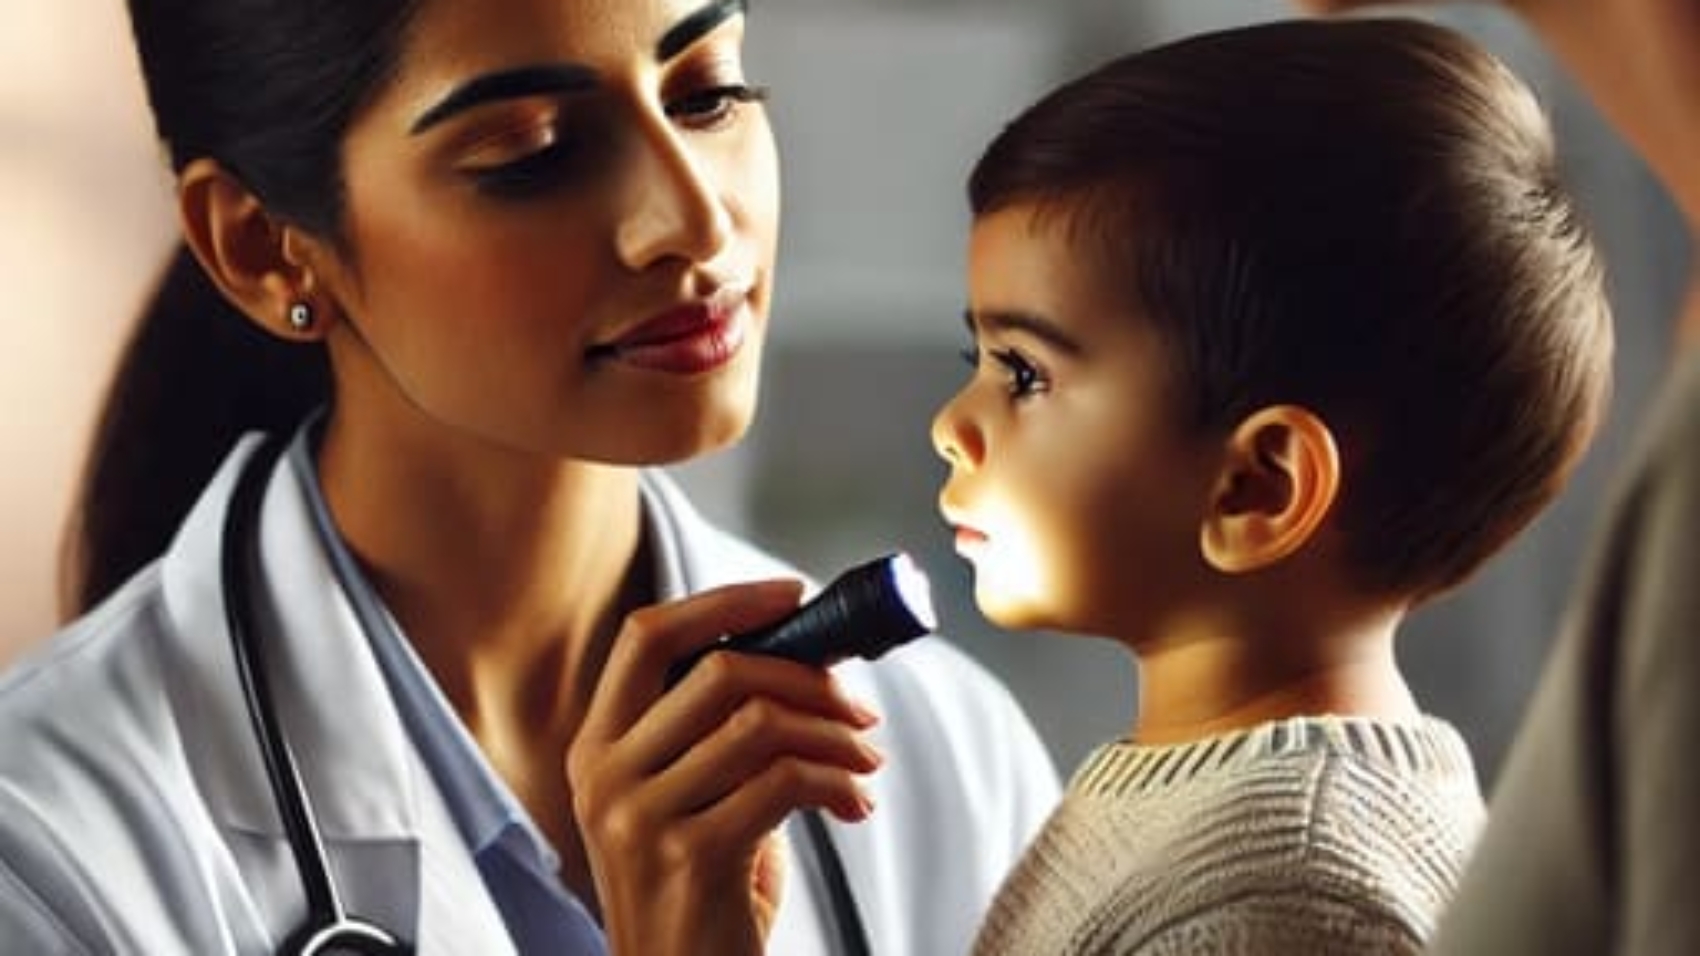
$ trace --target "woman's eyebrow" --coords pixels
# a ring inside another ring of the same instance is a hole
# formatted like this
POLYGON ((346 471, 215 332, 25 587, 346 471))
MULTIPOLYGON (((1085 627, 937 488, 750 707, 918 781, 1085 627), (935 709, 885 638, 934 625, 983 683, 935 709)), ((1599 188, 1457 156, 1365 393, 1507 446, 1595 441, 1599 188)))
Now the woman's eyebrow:
POLYGON ((732 17, 746 13, 748 0, 715 0, 685 17, 666 31, 658 42, 656 48, 657 61, 665 62, 673 58, 732 17))
POLYGON ((521 67, 478 76, 457 87, 418 117, 410 127, 410 134, 417 135, 470 108, 495 101, 547 94, 577 92, 594 87, 598 79, 590 68, 571 64, 547 64, 521 67))
MULTIPOLYGON (((457 87, 419 116, 410 127, 410 134, 417 135, 468 109, 494 101, 539 95, 578 92, 594 87, 598 82, 595 72, 587 67, 573 64, 549 64, 520 67, 479 76, 457 87)), ((672 59, 728 20, 746 12, 748 0, 715 0, 688 15, 664 33, 656 45, 656 58, 662 62, 672 59)))

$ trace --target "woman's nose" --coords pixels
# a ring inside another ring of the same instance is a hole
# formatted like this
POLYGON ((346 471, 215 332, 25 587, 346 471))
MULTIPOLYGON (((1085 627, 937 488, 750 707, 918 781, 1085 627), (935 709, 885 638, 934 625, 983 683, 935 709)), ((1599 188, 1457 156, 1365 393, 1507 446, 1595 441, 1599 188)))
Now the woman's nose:
POLYGON ((939 409, 932 421, 930 433, 934 448, 938 455, 955 468, 962 469, 973 469, 983 456, 983 443, 961 408, 964 399, 962 394, 958 394, 939 409))
POLYGON ((715 257, 730 241, 733 231, 732 217, 720 194, 711 166, 699 157, 675 128, 663 121, 641 133, 631 159, 632 167, 625 184, 627 198, 617 230, 616 243, 620 258, 630 269, 639 270, 670 257, 693 262, 705 262, 715 257))

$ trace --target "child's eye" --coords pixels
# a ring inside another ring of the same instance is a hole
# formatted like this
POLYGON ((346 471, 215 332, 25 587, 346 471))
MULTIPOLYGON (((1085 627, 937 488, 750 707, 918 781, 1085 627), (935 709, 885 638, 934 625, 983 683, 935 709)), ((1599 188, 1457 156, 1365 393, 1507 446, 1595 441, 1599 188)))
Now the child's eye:
POLYGON ((683 95, 672 100, 666 107, 667 115, 679 121, 686 128, 705 131, 719 128, 731 120, 742 105, 767 101, 768 95, 767 89, 740 83, 732 83, 713 86, 683 95))
POLYGON ((1006 388, 1013 399, 1023 399, 1049 390, 1050 383, 1040 368, 1018 352, 1011 349, 991 351, 991 355, 1002 367, 1007 377, 1006 388))

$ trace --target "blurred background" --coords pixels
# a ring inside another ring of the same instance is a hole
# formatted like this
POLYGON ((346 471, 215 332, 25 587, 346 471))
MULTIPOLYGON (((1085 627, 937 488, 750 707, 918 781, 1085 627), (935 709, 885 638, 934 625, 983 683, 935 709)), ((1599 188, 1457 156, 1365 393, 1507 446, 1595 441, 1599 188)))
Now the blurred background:
MULTIPOLYGON (((966 573, 932 507, 943 466, 932 455, 926 432, 932 412, 963 381, 962 278, 967 220, 961 184, 979 149, 1007 118, 1052 84, 1116 53, 1202 30, 1295 15, 1284 0, 1049 0, 781 0, 753 3, 748 58, 752 80, 769 86, 785 176, 785 233, 763 408, 749 441, 678 471, 708 512, 824 578, 877 552, 906 547, 931 571, 947 636, 1001 675, 1031 713, 1065 773, 1095 744, 1126 729, 1136 676, 1131 660, 1102 641, 1040 633, 999 633, 977 617, 966 573)), ((0 5, 0 366, 0 434, 9 464, 0 474, 0 667, 54 629, 58 539, 95 406, 119 344, 173 237, 169 190, 135 70, 121 4, 22 2, 0 5)), ((1617 390, 1609 424, 1569 490, 1515 547, 1464 589, 1423 610, 1406 626, 1401 658, 1428 707, 1462 727, 1490 784, 1553 635, 1605 488, 1661 369, 1690 254, 1679 219, 1647 173, 1519 25, 1496 9, 1405 8, 1464 29, 1508 61, 1540 91, 1556 123, 1567 172, 1608 252, 1618 320, 1617 390)))

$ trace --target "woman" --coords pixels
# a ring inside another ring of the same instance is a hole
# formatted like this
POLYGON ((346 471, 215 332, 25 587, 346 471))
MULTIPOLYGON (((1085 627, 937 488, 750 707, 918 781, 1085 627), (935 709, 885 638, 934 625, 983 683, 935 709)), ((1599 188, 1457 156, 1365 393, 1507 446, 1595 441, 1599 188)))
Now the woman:
POLYGON ((773 660, 715 654, 667 690, 668 666, 702 644, 782 615, 800 600, 795 571, 705 524, 652 466, 685 459, 736 440, 753 414, 777 234, 777 171, 769 127, 740 61, 744 6, 739 0, 424 0, 376 2, 133 0, 130 11, 155 117, 175 170, 186 247, 125 360, 92 461, 77 556, 86 613, 0 687, 0 937, 23 952, 263 953, 290 947, 345 914, 425 953, 830 953, 862 923, 872 952, 932 954, 965 950, 986 899, 1055 793, 1050 763, 1004 691, 941 642, 923 642, 879 664, 823 671, 773 660), (275 712, 308 798, 292 812, 284 756, 262 757, 252 713, 275 712), (176 490, 256 425, 281 434, 281 452, 243 436, 190 508, 176 490), (836 816, 827 853, 794 811, 813 807, 836 816), (204 307, 207 279, 261 336, 204 307), (316 873, 307 816, 323 841, 329 879, 316 873))

